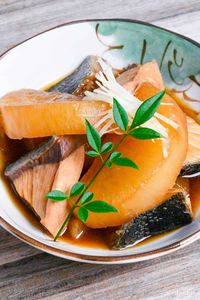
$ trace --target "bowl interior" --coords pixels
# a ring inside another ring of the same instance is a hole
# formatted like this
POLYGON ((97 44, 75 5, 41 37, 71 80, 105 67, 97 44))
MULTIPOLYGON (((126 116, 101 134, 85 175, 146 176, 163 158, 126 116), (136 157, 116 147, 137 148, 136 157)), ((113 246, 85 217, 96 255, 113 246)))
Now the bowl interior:
MULTIPOLYGON (((0 96, 10 91, 25 88, 39 89, 61 77, 72 72, 86 56, 91 54, 103 56, 114 67, 121 68, 133 63, 142 63, 154 59, 158 62, 166 84, 169 88, 179 91, 187 90, 188 95, 196 99, 200 99, 200 85, 192 83, 192 79, 196 78, 197 84, 200 76, 198 74, 200 67, 198 63, 200 55, 200 49, 198 45, 168 31, 145 24, 119 20, 104 20, 99 21, 86 21, 69 24, 48 31, 32 38, 7 52, 0 60, 0 96)), ((1 195, 0 208, 0 216, 9 224, 30 238, 52 248, 83 255, 110 257, 111 255, 115 257, 134 255, 142 255, 154 251, 159 251, 190 236, 199 230, 199 224, 196 220, 191 224, 164 236, 151 242, 121 251, 113 251, 102 249, 83 248, 66 243, 60 242, 55 243, 35 226, 27 220, 13 202, 2 181, 0 181, 0 191, 1 195)), ((198 101, 191 104, 200 111, 200 105, 198 101)), ((195 217, 200 220, 200 214, 195 217)))

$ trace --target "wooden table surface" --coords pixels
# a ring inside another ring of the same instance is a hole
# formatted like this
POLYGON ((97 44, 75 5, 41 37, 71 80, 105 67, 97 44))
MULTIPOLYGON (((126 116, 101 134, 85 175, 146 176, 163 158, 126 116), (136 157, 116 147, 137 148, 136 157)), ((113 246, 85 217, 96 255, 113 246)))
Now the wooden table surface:
MULTIPOLYGON (((167 256, 144 262, 126 265, 116 265, 112 266, 84 264, 65 260, 43 253, 25 244, 0 228, 0 299, 97 299, 163 299, 200 299, 200 240, 185 248, 167 256)), ((85 18, 105 18, 114 17, 138 19, 154 23, 190 37, 200 42, 200 0, 170 0, 166 1, 154 0, 97 0, 75 0, 71 1, 63 0, 0 0, 0 53, 31 36, 49 28, 68 21, 85 18)))

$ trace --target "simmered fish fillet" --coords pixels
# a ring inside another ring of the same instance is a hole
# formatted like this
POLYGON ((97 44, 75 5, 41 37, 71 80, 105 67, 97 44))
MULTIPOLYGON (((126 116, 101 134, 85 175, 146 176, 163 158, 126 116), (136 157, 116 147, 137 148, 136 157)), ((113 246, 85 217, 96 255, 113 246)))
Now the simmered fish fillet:
POLYGON ((95 74, 100 70, 100 66, 98 62, 98 57, 93 55, 91 55, 86 57, 76 69, 75 69, 73 73, 68 76, 64 78, 58 83, 52 86, 48 91, 53 91, 62 93, 66 93, 79 95, 83 95, 84 91, 87 90, 92 91, 95 87, 95 74))
POLYGON ((24 199, 38 216, 40 218, 41 222, 49 231, 53 236, 57 232, 63 221, 68 211, 66 202, 60 203, 52 203, 44 198, 44 195, 53 189, 59 189, 64 192, 68 192, 72 185, 79 180, 83 168, 84 160, 84 144, 86 140, 85 136, 66 136, 61 137, 52 137, 38 148, 32 151, 7 167, 4 174, 9 178, 20 197, 24 199))
MULTIPOLYGON (((81 146, 75 150, 67 157, 62 161, 60 163, 56 173, 52 187, 52 190, 58 190, 69 193, 72 186, 79 180, 83 167, 85 153, 84 150, 84 146, 81 146)), ((69 209, 67 201, 57 202, 53 202, 50 200, 48 200, 46 208, 45 215, 41 222, 49 231, 54 236, 55 236, 65 219, 69 209)))
POLYGON ((108 235, 108 242, 112 249, 116 249, 119 250, 127 247, 139 242, 144 239, 152 236, 173 230, 190 223, 193 219, 190 200, 187 193, 181 189, 170 196, 166 201, 157 207, 138 216, 134 218, 129 222, 122 225, 108 235))

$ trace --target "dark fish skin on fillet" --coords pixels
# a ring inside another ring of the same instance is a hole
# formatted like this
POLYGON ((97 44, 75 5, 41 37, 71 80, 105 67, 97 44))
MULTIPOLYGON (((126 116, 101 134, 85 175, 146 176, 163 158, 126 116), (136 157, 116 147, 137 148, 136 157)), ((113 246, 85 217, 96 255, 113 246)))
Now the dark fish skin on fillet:
POLYGON ((86 142, 86 138, 84 134, 83 136, 54 136, 34 150, 28 153, 7 167, 4 174, 10 181, 15 192, 19 195, 22 200, 36 215, 47 230, 54 236, 62 224, 68 210, 67 203, 62 206, 62 203, 55 203, 51 206, 45 196, 46 194, 57 186, 62 188, 63 192, 67 191, 70 180, 78 181, 82 172, 84 161, 84 146, 86 142), (58 216, 58 222, 54 215, 58 216))
MULTIPOLYGON (((100 69, 100 67, 98 61, 98 57, 93 55, 91 55, 86 57, 76 69, 69 75, 68 75, 63 79, 54 85, 47 89, 45 89, 46 92, 50 92, 55 91, 53 92, 63 93, 74 94, 79 96, 83 96, 84 91, 89 90, 93 90, 95 86, 95 75, 100 69)), ((23 141, 28 152, 29 151, 33 150, 37 147, 48 138, 33 138, 31 139, 24 139, 23 141)))
MULTIPOLYGON (((96 74, 102 70, 100 65, 98 61, 98 56, 90 55, 85 58, 75 70, 69 75, 68 75, 60 81, 45 91, 53 91, 61 93, 66 93, 84 97, 85 95, 85 91, 92 91, 98 87, 96 83, 96 74)), ((121 70, 113 69, 114 75, 119 79, 119 83, 122 84, 132 79, 136 73, 135 69, 137 65, 133 64, 121 70)))
POLYGON ((126 248, 146 238, 159 234, 164 233, 169 231, 191 223, 193 219, 192 214, 191 208, 190 201, 185 192, 180 192, 167 199, 164 203, 153 209, 142 214, 128 222, 115 229, 114 232, 109 233, 108 238, 108 243, 113 250, 118 250, 126 248))
POLYGON ((48 164, 48 165, 60 162, 78 147, 86 142, 86 138, 83 134, 78 137, 76 136, 62 136, 60 137, 56 136, 50 137, 47 141, 43 143, 37 148, 31 151, 20 158, 16 161, 8 165, 4 172, 5 176, 9 177, 13 181, 21 175, 25 171, 28 169, 33 169, 34 167, 48 164))
POLYGON ((198 160, 194 162, 189 162, 183 166, 182 170, 181 168, 180 176, 187 178, 191 178, 200 176, 200 160, 198 160))
POLYGON ((100 70, 100 66, 98 62, 98 57, 93 55, 91 55, 86 57, 76 69, 71 74, 67 76, 58 83, 53 86, 49 89, 48 90, 49 92, 53 91, 63 93, 67 93, 71 94, 82 95, 84 91, 89 90, 93 90, 95 87, 95 74, 100 70))
MULTIPOLYGON (((76 69, 69 75, 68 75, 63 79, 54 85, 44 91, 48 92, 55 92, 62 93, 73 94, 77 96, 84 96, 84 92, 87 90, 91 91, 96 87, 95 82, 95 76, 97 72, 101 69, 99 64, 98 61, 98 57, 93 55, 91 55, 86 57, 76 69)), ((48 138, 34 138, 30 139, 24 139, 24 143, 27 150, 29 151, 33 150, 45 141, 48 138)))

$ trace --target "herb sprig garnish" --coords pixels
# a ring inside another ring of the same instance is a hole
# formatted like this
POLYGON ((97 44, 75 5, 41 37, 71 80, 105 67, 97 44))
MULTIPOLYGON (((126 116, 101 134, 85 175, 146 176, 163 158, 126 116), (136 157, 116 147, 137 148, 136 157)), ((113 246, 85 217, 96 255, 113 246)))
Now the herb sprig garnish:
POLYGON ((117 100, 113 98, 113 117, 116 124, 123 133, 122 137, 116 145, 111 142, 102 143, 101 137, 94 127, 86 119, 86 131, 88 143, 93 150, 87 152, 86 154, 92 157, 98 157, 101 159, 102 163, 87 185, 82 182, 78 182, 72 187, 69 195, 59 190, 54 190, 45 195, 46 198, 56 202, 61 201, 69 201, 71 208, 65 220, 57 233, 54 239, 55 242, 62 233, 73 214, 75 209, 78 209, 78 216, 84 223, 88 220, 89 212, 102 213, 108 213, 112 212, 117 213, 117 209, 108 203, 100 200, 94 200, 94 196, 93 192, 88 191, 90 187, 104 167, 111 168, 113 164, 115 165, 133 168, 138 170, 139 168, 134 161, 126 157, 123 157, 121 152, 118 151, 119 146, 123 143, 127 136, 130 136, 137 139, 144 140, 162 138, 161 134, 154 130, 146 127, 137 127, 142 125, 152 118, 159 106, 165 93, 166 92, 162 91, 142 103, 137 110, 131 123, 129 126, 129 117, 125 110, 117 100), (74 203, 73 198, 78 196, 77 200, 74 203), (108 154, 106 158, 104 158, 104 154, 108 154))

